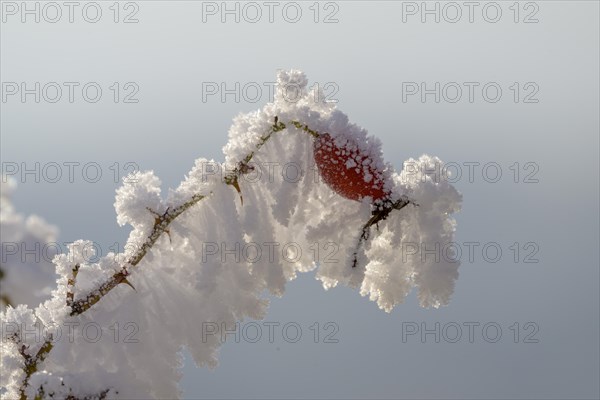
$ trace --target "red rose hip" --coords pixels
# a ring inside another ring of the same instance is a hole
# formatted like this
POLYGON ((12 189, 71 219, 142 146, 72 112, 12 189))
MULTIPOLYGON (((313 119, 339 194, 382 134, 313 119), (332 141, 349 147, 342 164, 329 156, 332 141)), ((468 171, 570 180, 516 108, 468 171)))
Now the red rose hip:
POLYGON ((314 142, 314 158, 320 174, 326 184, 334 191, 344 197, 352 200, 359 201, 366 197, 371 197, 373 202, 386 199, 389 195, 384 186, 384 176, 382 171, 376 166, 372 157, 362 151, 356 142, 346 137, 334 138, 329 134, 325 133, 316 138, 314 142))

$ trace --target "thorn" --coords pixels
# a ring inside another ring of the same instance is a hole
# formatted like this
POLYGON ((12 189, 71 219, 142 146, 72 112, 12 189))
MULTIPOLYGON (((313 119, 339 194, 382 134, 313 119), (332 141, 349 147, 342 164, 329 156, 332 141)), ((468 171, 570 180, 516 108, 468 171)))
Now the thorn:
POLYGON ((133 285, 127 280, 127 276, 129 276, 129 272, 124 268, 123 269, 122 267, 121 272, 118 272, 112 277, 116 279, 118 284, 124 283, 125 284, 130 287, 137 292, 137 291, 133 285))
POLYGON ((125 284, 131 287, 133 290, 137 292, 137 291, 133 285, 126 279, 128 278, 123 277, 120 282, 121 283, 125 284))
POLYGON ((242 207, 243 205, 243 198, 240 186, 239 185, 237 178, 237 175, 231 182, 230 184, 235 188, 239 195, 240 197, 242 207))

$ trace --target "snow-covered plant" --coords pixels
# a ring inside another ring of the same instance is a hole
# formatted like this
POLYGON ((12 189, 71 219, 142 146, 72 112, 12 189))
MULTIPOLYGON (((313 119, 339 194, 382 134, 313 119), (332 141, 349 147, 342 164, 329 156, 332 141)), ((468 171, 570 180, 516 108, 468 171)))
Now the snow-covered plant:
POLYGON ((388 313, 416 286, 422 307, 438 307, 448 303, 457 277, 458 263, 402 253, 402 243, 442 245, 452 242, 456 224, 451 215, 460 210, 461 196, 446 180, 429 175, 442 161, 426 155, 408 161, 423 168, 396 170, 382 159, 381 142, 353 123, 331 103, 322 101, 324 95, 308 89, 305 74, 294 70, 279 72, 275 100, 258 111, 236 116, 224 149, 225 163, 199 158, 180 185, 162 196, 159 178, 150 170, 127 177, 116 195, 115 208, 119 225, 129 224, 133 228, 122 253, 105 255, 96 262, 89 261, 89 242, 82 240, 70 245, 68 253, 55 256, 54 262, 59 279, 51 298, 33 309, 22 305, 2 313, 2 376, 3 398, 65 398, 69 399, 140 398, 178 398, 182 348, 188 348, 198 366, 215 366, 221 341, 217 335, 203 335, 202 324, 208 321, 229 326, 247 318, 261 319, 268 305, 263 291, 282 296, 286 284, 299 273, 316 269, 316 276, 326 289, 341 284, 357 288, 388 313), (337 250, 332 257, 315 256, 314 243, 337 250), (137 342, 115 337, 125 329, 135 329, 137 342))

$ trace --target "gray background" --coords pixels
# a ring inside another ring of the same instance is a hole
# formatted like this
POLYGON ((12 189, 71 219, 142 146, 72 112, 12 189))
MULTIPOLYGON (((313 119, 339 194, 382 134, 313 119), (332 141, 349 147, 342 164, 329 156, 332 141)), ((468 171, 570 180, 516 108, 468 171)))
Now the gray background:
POLYGON ((498 2, 504 14, 498 23, 488 23, 476 9, 475 22, 437 23, 414 16, 402 22, 402 2, 338 1, 337 24, 313 23, 309 2, 302 2, 303 18, 296 24, 286 22, 279 11, 271 25, 264 16, 259 23, 220 21, 218 16, 202 21, 202 2, 139 1, 138 24, 112 23, 108 3, 101 3, 105 14, 98 24, 85 23, 77 12, 74 23, 21 22, 12 16, 1 27, 1 82, 98 82, 105 91, 99 103, 86 103, 79 94, 72 104, 64 99, 55 104, 11 99, 1 105, 1 161, 24 163, 98 162, 103 168, 102 180, 88 184, 79 173, 72 184, 64 177, 58 183, 34 182, 32 175, 20 183, 14 200, 19 212, 39 214, 60 227, 60 240, 67 242, 81 238, 94 240, 104 248, 125 240, 129 229, 117 226, 113 207, 115 183, 111 164, 133 162, 143 169, 154 169, 166 188, 176 186, 198 157, 221 159, 231 119, 239 112, 257 109, 269 100, 265 94, 256 104, 229 96, 224 104, 216 95, 203 103, 202 82, 272 83, 278 68, 297 68, 306 72, 310 82, 335 82, 340 109, 383 141, 386 159, 399 168, 405 159, 427 153, 455 162, 499 163, 504 174, 498 183, 487 183, 478 167, 472 183, 464 176, 455 184, 464 196, 463 210, 458 216, 457 242, 498 242, 504 253, 499 263, 486 262, 479 249, 472 264, 465 255, 451 305, 437 310, 419 309, 414 293, 389 315, 348 287, 325 292, 309 273, 290 283, 285 297, 273 299, 266 321, 300 323, 304 335, 298 343, 289 343, 277 334, 274 343, 228 343, 222 347, 219 367, 213 371, 195 368, 187 356, 182 387, 187 398, 599 398, 599 167, 598 70, 599 52, 598 1, 538 1, 537 24, 513 23, 512 2, 498 2), (402 102, 402 82, 496 82, 504 89, 500 102, 487 103, 478 91, 474 102, 435 103, 430 95, 423 104, 417 96, 402 102), (430 329, 435 323, 496 322, 504 329, 498 343, 488 343, 477 329, 474 344, 468 341, 466 327, 458 343, 413 336, 402 342, 403 322, 426 323, 430 329), (113 103, 108 88, 113 82, 136 82, 140 89, 137 104, 113 103), (514 82, 536 82, 538 103, 514 103, 509 87, 514 82), (333 321, 339 326, 338 343, 314 343, 309 326, 333 321), (536 242, 538 263, 513 262, 509 245, 536 242), (525 162, 536 162, 538 183, 523 183, 525 162), (536 343, 522 343, 527 321, 537 324, 536 343), (520 183, 514 183, 510 166, 518 161, 521 167, 520 183), (515 344, 510 326, 518 321, 522 337, 515 344))

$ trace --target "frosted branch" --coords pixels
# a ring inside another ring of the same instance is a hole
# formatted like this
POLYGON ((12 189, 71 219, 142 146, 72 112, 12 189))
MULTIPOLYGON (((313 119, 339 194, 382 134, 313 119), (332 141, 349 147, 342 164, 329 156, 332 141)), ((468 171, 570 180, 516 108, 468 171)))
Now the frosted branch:
MULTIPOLYGON (((176 207, 166 211, 161 215, 151 210, 156 216, 152 230, 141 246, 121 267, 120 271, 113 274, 111 278, 79 300, 74 300, 73 290, 79 267, 78 263, 72 270, 72 276, 68 281, 67 305, 71 307, 70 315, 74 316, 82 314, 90 308, 113 289, 122 283, 133 287, 127 278, 130 274, 130 269, 138 265, 163 233, 169 233, 168 226, 182 213, 206 197, 200 194, 195 194, 186 202, 176 207)), ((280 121, 276 115, 273 124, 267 133, 261 137, 254 150, 241 160, 232 172, 226 175, 224 179, 225 184, 233 186, 239 193, 243 205, 243 199, 238 181, 238 177, 251 171, 252 167, 248 164, 252 159, 257 151, 271 138, 273 134, 286 129, 286 124, 280 121)), ((317 138, 319 133, 311 129, 305 124, 295 121, 289 123, 317 138)))
POLYGON ((29 380, 34 373, 38 371, 38 367, 44 360, 53 348, 52 340, 53 338, 51 334, 34 356, 28 353, 29 346, 22 342, 21 337, 22 339, 21 332, 10 335, 7 339, 15 343, 18 352, 24 360, 24 368, 25 376, 20 387, 20 399, 24 400, 28 399, 25 393, 29 380))
POLYGON ((75 316, 81 314, 89 309, 114 288, 123 283, 127 284, 131 286, 127 279, 130 273, 129 269, 137 266, 163 233, 168 231, 168 227, 178 216, 206 197, 204 195, 194 194, 189 200, 174 208, 166 210, 164 214, 157 216, 151 232, 137 251, 122 265, 121 270, 113 275, 109 280, 87 295, 83 298, 76 301, 71 301, 71 316, 75 316))
MULTIPOLYGON (((79 241, 70 246, 70 253, 53 258, 61 278, 52 298, 33 311, 25 306, 10 308, 1 318, 14 324, 42 322, 45 326, 58 327, 85 313, 121 283, 134 288, 129 280, 137 267, 145 272, 136 283, 146 295, 132 296, 126 304, 107 304, 107 309, 99 306, 94 318, 100 324, 106 323, 104 311, 122 318, 136 318, 149 343, 160 343, 151 354, 135 348, 104 348, 107 352, 100 365, 88 365, 87 360, 100 352, 83 341, 66 343, 46 337, 44 343, 31 344, 17 334, 9 339, 10 354, 1 358, 11 365, 10 376, 2 381, 12 398, 65 398, 69 400, 101 400, 117 394, 126 399, 143 392, 146 397, 169 398, 177 396, 177 360, 168 358, 183 347, 190 349, 197 364, 215 366, 220 343, 216 337, 200 338, 188 332, 200 321, 217 321, 228 325, 247 317, 257 319, 265 316, 267 303, 261 294, 267 290, 279 296, 297 272, 318 267, 317 277, 326 288, 341 284, 356 287, 387 312, 402 302, 412 287, 419 287, 419 303, 424 307, 446 305, 452 293, 458 264, 440 266, 414 257, 398 266, 396 248, 404 242, 451 241, 455 223, 450 215, 460 209, 461 195, 446 181, 438 182, 422 171, 396 171, 384 161, 380 142, 329 103, 315 102, 306 89, 307 82, 303 74, 294 70, 278 75, 280 89, 290 82, 300 85, 300 101, 289 103, 278 93, 274 102, 261 111, 237 117, 230 131, 230 139, 224 149, 226 165, 233 166, 217 179, 217 172, 225 170, 225 163, 205 169, 208 160, 199 158, 185 180, 162 202, 160 181, 151 170, 137 175, 141 179, 126 183, 116 192, 117 223, 134 227, 127 244, 137 246, 113 259, 105 257, 90 265, 75 251, 92 242, 79 241), (290 262, 284 253, 266 261, 241 266, 227 263, 225 258, 204 259, 208 252, 203 246, 211 241, 228 250, 231 243, 273 243, 281 238, 299 241, 298 247, 322 240, 332 241, 343 250, 341 262, 322 262, 305 254, 290 262), (242 177, 253 183, 263 171, 255 167, 263 161, 269 166, 269 183, 272 178, 271 166, 285 161, 299 166, 300 176, 312 156, 318 169, 314 179, 276 181, 273 185, 244 185, 242 177), (166 362, 160 367, 144 370, 154 353, 166 362), (159 240, 166 232, 172 245, 167 251, 159 240), (137 368, 115 371, 111 366, 129 363, 137 368), (213 198, 201 208, 189 210, 208 196, 213 198), (239 194, 242 206, 237 203, 237 195, 224 185, 232 186, 239 194), (175 229, 170 225, 188 210, 175 229), (323 143, 333 151, 319 153, 323 143), (55 354, 49 362, 43 363, 54 349, 55 354), (185 327, 177 330, 172 327, 183 322, 185 327), (191 321, 180 319, 185 314, 191 321)), ((415 161, 427 171, 442 160, 425 155, 415 161)))
POLYGON ((370 229, 374 224, 378 229, 378 223, 386 219, 393 210, 400 210, 409 204, 417 205, 406 197, 401 197, 398 201, 391 203, 385 203, 382 209, 373 209, 372 216, 363 226, 361 230, 361 234, 359 238, 353 254, 352 268, 356 267, 358 263, 358 252, 362 244, 367 241, 370 235, 370 229))

